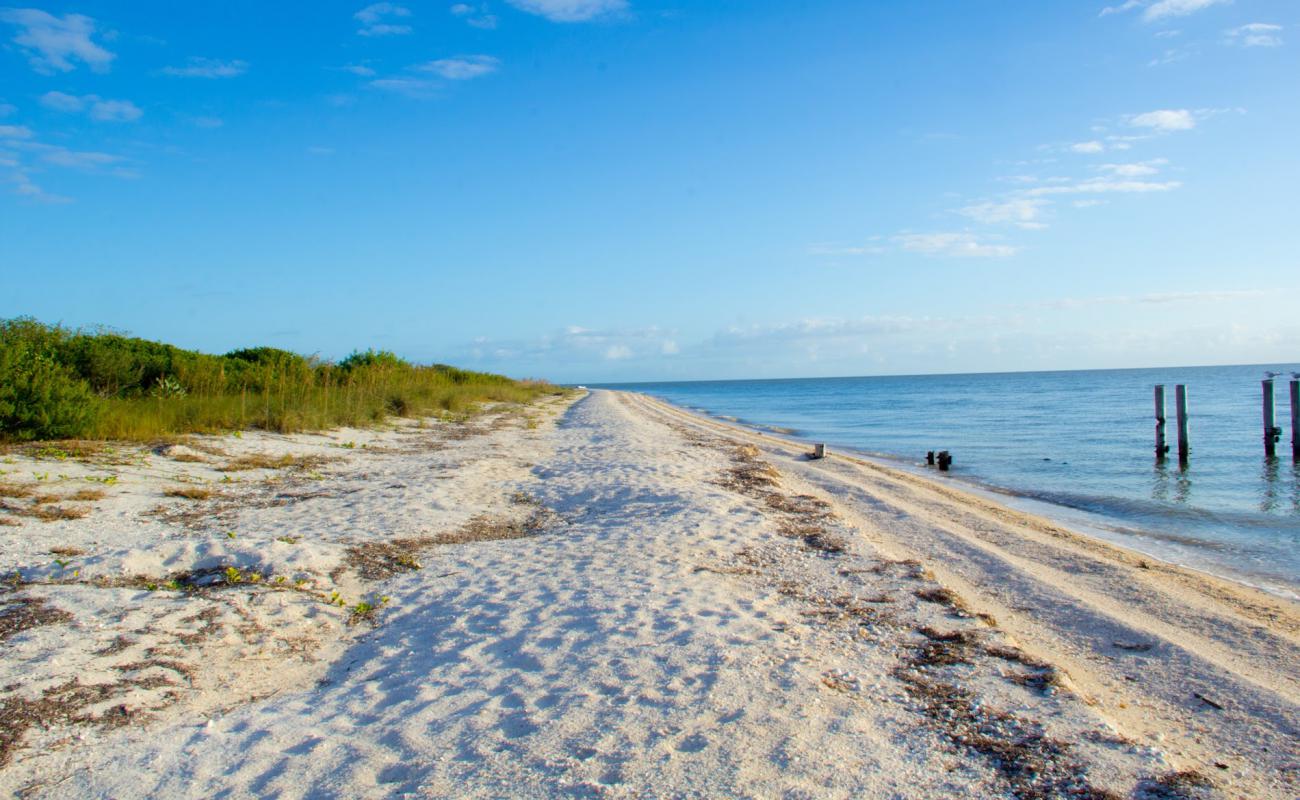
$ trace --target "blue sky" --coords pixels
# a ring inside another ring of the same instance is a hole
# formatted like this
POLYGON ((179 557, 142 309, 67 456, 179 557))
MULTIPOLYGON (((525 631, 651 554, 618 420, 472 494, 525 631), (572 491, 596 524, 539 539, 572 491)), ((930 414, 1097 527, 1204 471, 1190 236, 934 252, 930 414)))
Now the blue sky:
POLYGON ((75 326, 100 324, 211 351, 263 343, 334 358, 360 347, 388 348, 408 357, 565 381, 807 376, 1294 361, 1300 351, 1300 57, 1300 7, 1287 0, 1220 0, 861 2, 590 0, 489 0, 403 3, 64 3, 0 8, 0 316, 30 315, 75 326))

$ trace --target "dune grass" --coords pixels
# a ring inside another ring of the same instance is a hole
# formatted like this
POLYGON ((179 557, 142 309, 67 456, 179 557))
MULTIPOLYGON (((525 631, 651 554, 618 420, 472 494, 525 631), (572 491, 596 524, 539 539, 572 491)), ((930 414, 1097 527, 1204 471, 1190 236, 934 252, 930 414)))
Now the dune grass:
POLYGON ((149 441, 187 433, 215 433, 254 428, 285 432, 374 424, 392 416, 422 416, 443 413, 463 414, 486 402, 524 403, 562 390, 543 382, 523 381, 441 365, 415 365, 387 352, 361 351, 335 363, 267 347, 238 350, 222 355, 212 355, 104 331, 75 331, 25 318, 0 321, 0 440, 88 439, 149 441))

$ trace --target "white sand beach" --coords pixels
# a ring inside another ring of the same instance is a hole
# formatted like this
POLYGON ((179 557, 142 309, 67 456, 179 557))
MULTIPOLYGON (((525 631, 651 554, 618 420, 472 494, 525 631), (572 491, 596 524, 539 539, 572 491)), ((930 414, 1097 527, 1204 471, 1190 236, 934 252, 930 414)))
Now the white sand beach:
POLYGON ((4 509, 0 535, 0 793, 25 797, 636 797, 933 798, 1160 797, 1291 798, 1300 796, 1300 608, 1293 602, 1126 551, 936 481, 838 454, 813 462, 791 443, 690 414, 640 395, 596 391, 526 407, 500 407, 468 421, 406 420, 385 429, 205 437, 161 448, 122 446, 81 455, 25 449, 3 459, 4 509), (87 509, 82 518, 39 519, 35 507, 87 509))

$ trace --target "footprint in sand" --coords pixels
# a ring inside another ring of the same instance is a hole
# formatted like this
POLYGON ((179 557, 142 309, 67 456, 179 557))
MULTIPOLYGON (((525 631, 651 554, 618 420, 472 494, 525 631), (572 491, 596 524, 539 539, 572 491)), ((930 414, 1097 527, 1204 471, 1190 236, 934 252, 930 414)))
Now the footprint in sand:
POLYGON ((707 738, 701 734, 696 733, 688 736, 678 743, 676 748, 679 752, 690 753, 694 753, 702 751, 708 746, 709 742, 707 738))

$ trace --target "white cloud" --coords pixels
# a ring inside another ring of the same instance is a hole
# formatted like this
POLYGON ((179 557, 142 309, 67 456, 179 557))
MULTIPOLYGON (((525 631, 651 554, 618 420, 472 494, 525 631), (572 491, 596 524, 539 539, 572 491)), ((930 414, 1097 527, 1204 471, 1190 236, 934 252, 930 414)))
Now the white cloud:
POLYGON ((1134 115, 1129 118, 1129 123, 1134 126, 1152 129, 1163 132, 1193 129, 1196 124, 1196 118, 1191 111, 1184 109, 1163 109, 1134 115))
POLYGON ((144 113, 130 101, 122 100, 114 100, 96 99, 92 104, 89 112, 92 119, 99 121, 133 121, 139 119, 144 113))
POLYGON ((1104 7, 1100 13, 1100 16, 1106 16, 1112 14, 1125 12, 1141 6, 1144 0, 1128 0, 1119 6, 1104 7))
POLYGON ((402 6, 387 2, 379 2, 366 7, 355 13, 354 17, 363 24, 357 31, 358 35, 370 37, 392 35, 403 35, 411 33, 412 29, 409 25, 395 24, 389 20, 393 18, 405 18, 411 16, 410 10, 402 6))
POLYGON ((1157 182, 1134 180, 1114 180, 1110 178, 1094 178, 1078 182, 1061 185, 1035 188, 1026 191, 1025 194, 1037 197, 1052 195, 1120 193, 1146 193, 1170 191, 1180 187, 1181 183, 1177 181, 1157 182))
POLYGON ((1283 42, 1279 33, 1284 29, 1280 25, 1261 23, 1251 23, 1225 31, 1226 39, 1229 44, 1238 45, 1246 47, 1273 47, 1280 46, 1283 42))
POLYGON ((895 236, 894 240, 903 250, 933 257, 975 258, 1004 257, 1014 256, 1019 250, 1015 246, 987 242, 972 234, 964 232, 939 232, 937 233, 906 233, 895 236))
POLYGON ((378 90, 420 98, 429 97, 433 95, 439 86, 438 82, 425 79, 396 77, 371 80, 368 85, 378 90))
POLYGON ((556 22, 581 22, 627 10, 627 0, 507 0, 512 6, 528 13, 539 15, 556 22))
POLYGON ((200 57, 190 57, 184 67, 170 66, 161 70, 164 74, 180 77, 193 77, 211 79, 236 77, 247 71, 248 63, 239 59, 229 61, 200 57))
POLYGON ((42 157, 44 161, 59 166, 78 169, 92 169, 112 165, 123 161, 122 157, 101 152, 85 151, 74 151, 59 147, 52 147, 45 151, 42 157))
POLYGON ((415 70, 434 73, 447 80, 467 80, 486 75, 496 71, 500 63, 498 59, 485 55, 467 55, 435 60, 413 67, 415 70))
POLYGON ((340 68, 342 70, 361 77, 372 77, 376 75, 376 70, 368 66, 359 64, 350 64, 340 68))
POLYGON ((1188 58, 1196 52, 1195 48, 1191 46, 1183 46, 1181 47, 1171 48, 1164 50, 1162 54, 1148 61, 1147 66, 1152 67, 1161 66, 1182 61, 1188 58))
POLYGON ((51 90, 40 98, 41 104, 51 109, 67 113, 76 113, 85 112, 96 121, 116 122, 135 121, 144 113, 130 101, 105 99, 95 95, 77 96, 51 90))
POLYGON ((1231 2, 1231 0, 1160 0, 1148 6, 1143 13, 1143 19, 1147 21, 1156 21, 1172 17, 1186 16, 1210 7, 1231 2))
POLYGON ((1100 153, 1105 150, 1105 146, 1101 141, 1094 140, 1071 144, 1069 148, 1072 152, 1084 154, 1091 154, 1100 153))
POLYGON ((498 18, 494 15, 489 13, 486 3, 462 3, 454 3, 450 8, 450 13, 465 20, 466 23, 474 27, 485 29, 493 29, 497 26, 498 18))
POLYGON ((606 360, 622 360, 631 358, 633 354, 632 350, 625 345, 613 345, 606 349, 604 356, 606 360))
POLYGON ((32 131, 28 128, 24 126, 4 125, 0 125, 0 139, 7 139, 11 140, 22 139, 30 139, 33 135, 32 131))
POLYGON ((83 111, 86 102, 80 97, 56 91, 49 91, 39 99, 41 104, 48 108, 69 113, 83 111))
POLYGON ((841 245, 826 243, 820 243, 809 246, 808 251, 809 255, 820 256, 857 256, 882 254, 888 252, 888 248, 877 244, 863 245, 841 245))
POLYGON ((64 204, 72 202, 71 198, 61 195, 47 192, 31 180, 27 173, 21 170, 17 170, 11 174, 11 180, 16 184, 14 193, 34 201, 49 204, 64 204))
POLYGON ((107 72, 115 55, 91 40, 95 33, 96 23, 92 18, 78 14, 69 14, 59 17, 37 9, 0 8, 0 21, 16 26, 20 32, 11 40, 26 53, 33 68, 42 73, 67 72, 75 69, 74 61, 80 61, 96 72, 107 72))
POLYGON ((1146 161, 1133 163, 1116 163, 1099 165, 1098 169, 1118 177, 1129 178, 1144 177, 1156 174, 1161 166, 1167 163, 1167 159, 1154 159, 1146 161))
POLYGON ((1014 196, 1006 199, 981 202, 959 209, 959 213, 983 224, 1011 224, 1024 229, 1040 229, 1046 226, 1039 220, 1048 201, 1039 198, 1022 196, 1014 196))
POLYGON ((1129 11, 1143 7, 1142 19, 1148 22, 1154 22, 1170 18, 1187 16, 1212 6, 1230 3, 1233 0, 1154 0, 1126 0, 1122 5, 1105 7, 1100 13, 1101 16, 1129 11))
POLYGON ((661 355, 676 355, 681 351, 676 341, 672 340, 664 340, 661 345, 661 355))
POLYGON ((1204 290, 1197 291, 1150 293, 1139 295, 1121 295, 1086 297, 1070 297, 1048 300, 1027 304, 1027 308, 1069 309, 1111 305, 1164 305, 1178 303, 1215 303, 1262 297, 1267 294, 1262 290, 1204 290))

